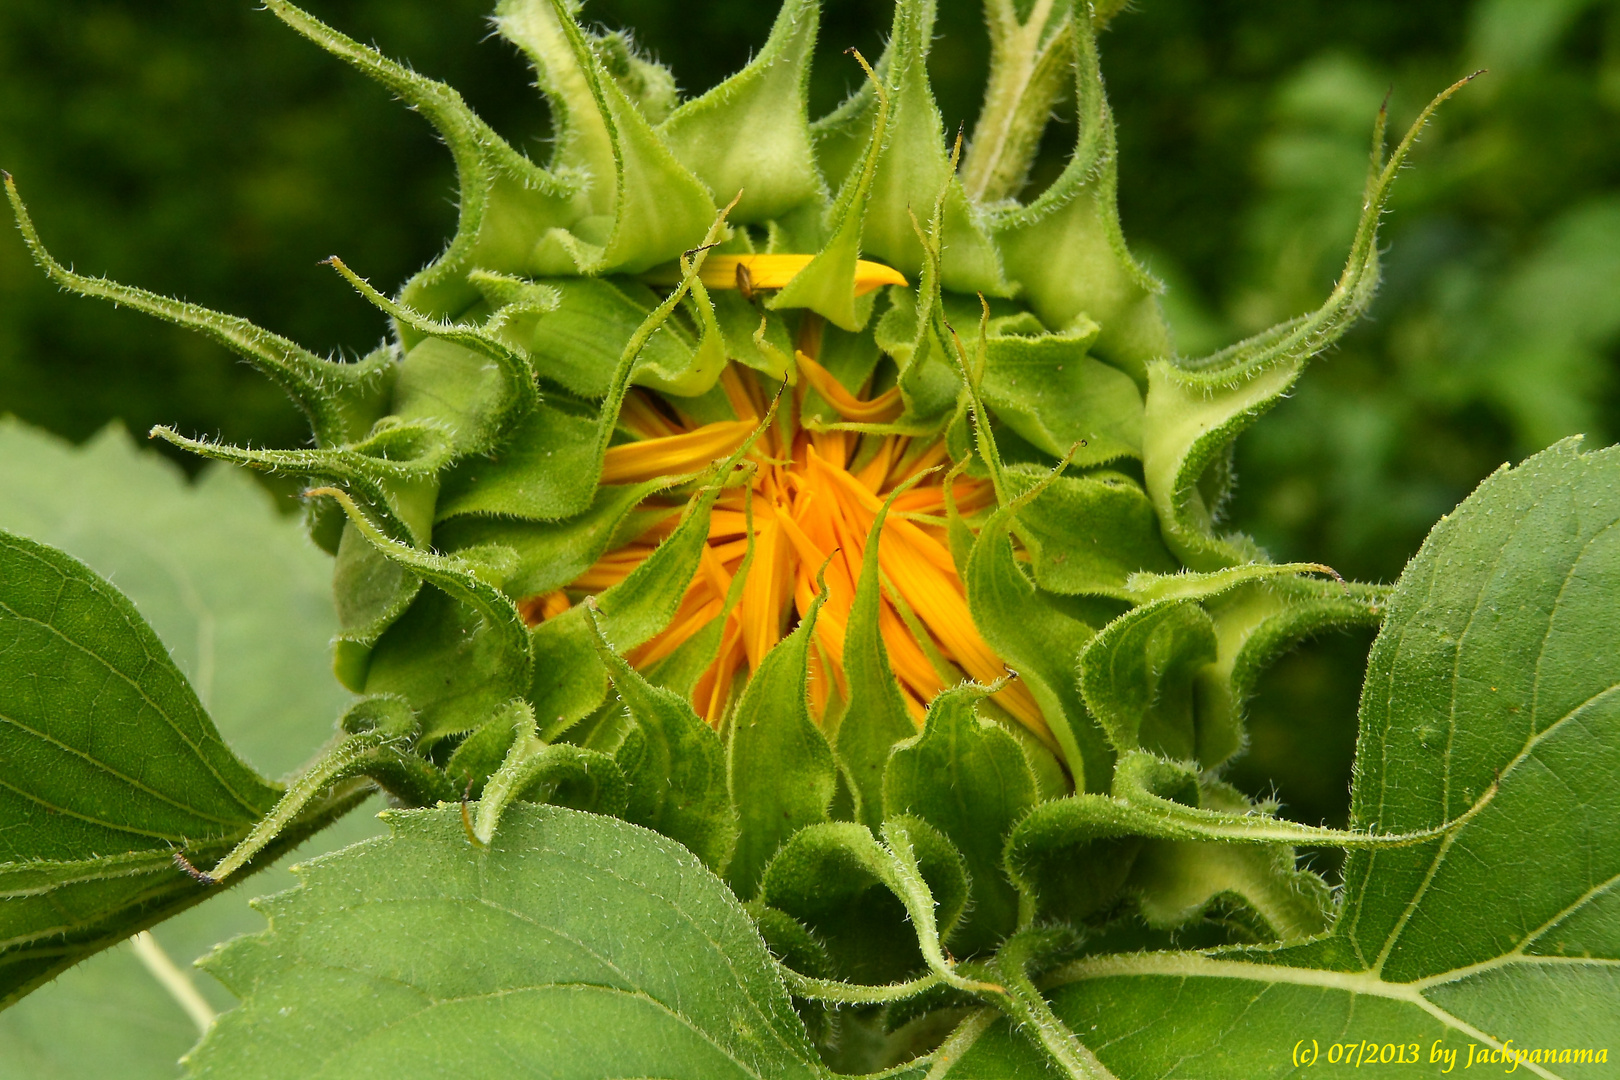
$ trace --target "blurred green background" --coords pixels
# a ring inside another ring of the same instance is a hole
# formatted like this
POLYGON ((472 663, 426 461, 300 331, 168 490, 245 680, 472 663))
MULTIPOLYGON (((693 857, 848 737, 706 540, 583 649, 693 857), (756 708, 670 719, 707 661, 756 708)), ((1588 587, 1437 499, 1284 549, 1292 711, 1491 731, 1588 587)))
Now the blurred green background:
MULTIPOLYGON (((1241 441, 1231 519, 1280 557, 1327 561, 1347 576, 1392 581, 1432 524, 1492 469, 1575 432, 1607 444, 1620 426, 1620 0, 1139 0, 1105 36, 1103 61, 1120 126, 1122 215, 1133 246, 1172 287, 1167 303, 1183 352, 1199 354, 1318 304, 1331 285, 1354 225, 1372 118, 1386 93, 1398 128, 1437 90, 1477 67, 1491 70, 1446 108, 1398 188, 1386 227, 1386 286, 1370 318, 1307 374, 1296 393, 1241 441)), ((336 252, 376 283, 397 283, 435 254, 453 227, 453 167, 423 121, 244 0, 7 0, 0 8, 0 166, 14 172, 52 249, 77 267, 234 312, 319 349, 362 354, 384 333, 380 317, 316 261, 336 252)), ((15 232, 0 234, 0 410, 78 440, 118 417, 137 433, 157 421, 241 443, 296 445, 303 423, 275 390, 216 346, 136 315, 60 294, 33 269, 15 232)), ((1305 648, 1272 671, 1253 710, 1254 748, 1232 775, 1253 791, 1285 776, 1279 794, 1300 818, 1342 818, 1365 638, 1341 637, 1305 648)), ((308 0, 317 15, 456 87, 515 143, 542 157, 547 120, 515 51, 487 37, 487 0, 308 0)), ((775 5, 755 0, 591 0, 586 17, 633 28, 691 92, 740 65, 766 35, 775 5)), ((984 70, 985 35, 975 0, 943 0, 933 64, 947 124, 971 123, 984 70)), ((814 104, 829 109, 858 77, 843 47, 879 53, 890 5, 827 0, 814 104)), ((1033 183, 1054 175, 1070 132, 1057 124, 1033 183)))

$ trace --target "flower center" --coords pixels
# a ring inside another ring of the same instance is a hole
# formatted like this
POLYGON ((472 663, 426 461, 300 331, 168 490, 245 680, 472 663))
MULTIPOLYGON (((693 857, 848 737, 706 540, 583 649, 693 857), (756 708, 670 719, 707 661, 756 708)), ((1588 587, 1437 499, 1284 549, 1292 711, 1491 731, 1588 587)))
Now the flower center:
MULTIPOLYGON (((817 577, 823 570, 827 596, 816 620, 810 654, 809 707, 819 721, 849 695, 843 661, 845 636, 875 517, 898 486, 916 482, 893 499, 877 551, 880 576, 879 629, 903 699, 919 727, 928 704, 940 691, 967 678, 987 684, 1007 677, 1008 669, 976 630, 947 540, 944 439, 825 430, 799 421, 804 398, 812 390, 846 420, 878 424, 898 417, 902 406, 897 387, 874 396, 850 393, 812 357, 819 335, 809 315, 796 352, 800 377, 774 423, 760 434, 744 458, 753 466, 749 484, 728 488, 715 502, 700 567, 668 628, 626 655, 639 670, 668 658, 717 619, 724 619, 718 649, 693 687, 692 705, 713 724, 719 723, 743 676, 758 669, 767 653, 805 617, 818 591, 817 577), (732 585, 744 573, 739 596, 732 585)), ((601 482, 621 484, 700 471, 741 446, 758 428, 770 410, 766 389, 752 371, 732 362, 719 379, 737 420, 703 424, 688 422, 673 403, 638 389, 627 396, 620 423, 639 438, 607 451, 601 482)), ((681 510, 673 506, 665 519, 636 540, 608 553, 565 589, 526 600, 521 608, 532 625, 566 611, 576 599, 622 582, 676 526, 681 510)), ((991 699, 1046 741, 1052 737, 1028 688, 1015 678, 991 699)), ((993 489, 985 480, 957 476, 951 490, 960 513, 969 514, 994 503, 993 489)))

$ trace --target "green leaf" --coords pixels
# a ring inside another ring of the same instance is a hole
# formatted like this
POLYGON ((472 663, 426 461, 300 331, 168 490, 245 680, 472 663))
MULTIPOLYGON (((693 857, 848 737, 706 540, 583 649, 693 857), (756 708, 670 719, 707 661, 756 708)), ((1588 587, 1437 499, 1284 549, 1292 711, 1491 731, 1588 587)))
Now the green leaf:
POLYGON ((883 805, 886 818, 908 814, 936 828, 962 853, 971 885, 972 911, 951 944, 965 956, 987 950, 1012 933, 1018 923, 1018 897, 1002 869, 1002 852, 1013 825, 1037 803, 1036 782, 1017 740, 997 725, 979 718, 974 705, 986 692, 983 687, 967 686, 945 691, 931 703, 923 734, 893 750, 884 776, 883 805))
POLYGON ((819 595, 799 627, 770 651, 752 675, 731 720, 728 750, 728 777, 732 800, 739 814, 739 837, 726 879, 738 896, 753 899, 766 864, 788 838, 805 826, 825 821, 836 789, 836 761, 823 733, 810 716, 806 696, 809 644, 821 599, 819 595))
POLYGON ((547 806, 518 805, 509 810, 487 853, 467 843, 458 809, 391 813, 392 834, 307 865, 302 888, 262 902, 272 929, 224 948, 208 965, 244 1000, 241 1007, 223 1017, 189 1060, 192 1076, 233 1078, 305 1076, 388 1077, 427 1075, 490 1076, 507 1074, 520 1062, 564 1076, 653 1076, 694 1079, 825 1076, 757 932, 735 898, 684 848, 651 832, 611 819, 547 806))
MULTIPOLYGON (((897 892, 891 858, 865 826, 848 822, 825 822, 801 828, 776 853, 765 870, 760 887, 760 902, 792 917, 823 943, 837 976, 866 986, 897 982, 922 969, 925 963, 914 931, 908 925, 907 908, 897 892)), ((915 819, 905 819, 920 871, 937 905, 936 917, 942 938, 957 926, 969 901, 968 878, 960 856, 940 834, 915 819)))
MULTIPOLYGON (((210 465, 194 484, 157 453, 138 450, 124 431, 113 426, 79 448, 5 418, 0 421, 0 526, 63 549, 118 585, 161 639, 233 749, 266 775, 281 775, 302 763, 333 731, 333 721, 350 698, 327 672, 330 640, 337 629, 331 602, 331 560, 310 546, 296 517, 284 516, 263 488, 240 470, 210 465)), ((197 1026, 126 943, 92 956, 0 1013, 0 1078, 118 1076, 135 1080, 178 1076, 178 1057, 196 1040, 197 1026)), ((239 889, 205 891, 163 868, 205 902, 161 923, 150 933, 181 968, 222 939, 263 925, 239 889)), ((338 846, 370 835, 379 825, 366 814, 352 814, 309 845, 338 846)), ((275 866, 254 877, 253 888, 270 892, 293 883, 287 872, 275 866)), ((226 1008, 230 996, 210 978, 200 976, 197 989, 215 1010, 226 1008)))
MULTIPOLYGON (((1053 1008, 1122 1080, 1166 1074, 1195 1060, 1199 1076, 1248 1078, 1291 1074, 1290 1052, 1300 1039, 1322 1051, 1338 1042, 1418 1043, 1423 1055, 1456 1053, 1459 1072, 1474 1054, 1506 1045, 1527 1055, 1525 1070, 1545 1076, 1601 1076, 1607 1067, 1564 1062, 1561 1049, 1614 1047, 1620 1040, 1620 953, 1615 886, 1620 880, 1620 797, 1613 781, 1620 765, 1620 620, 1620 449, 1582 454, 1571 440, 1493 477, 1436 528, 1400 580, 1371 656, 1363 703, 1351 826, 1388 833, 1443 827, 1441 836, 1414 845, 1356 852, 1346 866, 1343 908, 1327 938, 1276 950, 1126 954, 1080 960, 1047 980, 1053 1008), (1177 1023, 1156 1025, 1152 1039, 1134 1038, 1143 1020, 1174 1010, 1177 1023)), ((984 1055, 999 1054, 1009 1035, 1003 1025, 983 1037, 984 1055)), ((952 1070, 979 1076, 977 1045, 952 1070)))
POLYGON ((176 849, 202 862, 244 834, 274 802, 278 792, 231 753, 168 653, 126 597, 69 555, 12 534, 0 532, 0 705, 0 819, 9 825, 0 839, 0 888, 7 899, 0 928, 0 1001, 10 1001, 70 964, 199 897, 196 885, 166 864, 176 849))

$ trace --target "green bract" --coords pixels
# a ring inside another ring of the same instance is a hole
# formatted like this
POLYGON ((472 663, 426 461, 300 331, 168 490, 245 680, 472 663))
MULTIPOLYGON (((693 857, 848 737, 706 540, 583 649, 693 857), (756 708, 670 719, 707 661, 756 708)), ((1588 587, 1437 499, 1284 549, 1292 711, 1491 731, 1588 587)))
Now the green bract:
POLYGON ((1115 149, 1095 40, 1118 5, 986 0, 993 52, 984 110, 966 148, 948 139, 927 78, 933 3, 899 0, 886 51, 843 105, 812 121, 806 95, 818 4, 788 0, 749 66, 690 101, 625 35, 584 29, 570 0, 501 0, 495 26, 529 57, 551 112, 555 149, 543 167, 507 145, 457 95, 279 0, 266 3, 286 24, 389 88, 437 127, 461 175, 460 225, 444 254, 388 298, 337 257, 332 267, 392 319, 393 340, 358 363, 331 362, 245 322, 68 270, 45 251, 8 176, 8 193, 35 258, 61 285, 138 308, 220 339, 282 385, 311 419, 313 447, 253 450, 153 432, 208 457, 305 479, 310 536, 335 557, 336 676, 360 697, 320 756, 278 789, 233 758, 150 630, 107 583, 57 551, 0 533, 0 777, 5 908, 0 990, 12 995, 265 859, 380 787, 402 805, 392 836, 329 858, 268 909, 273 927, 213 962, 245 1006, 211 1031, 191 1066, 206 1075, 479 1075, 517 1061, 571 1075, 815 1076, 899 1066, 905 1076, 1162 1076, 1207 1053, 1212 1075, 1255 1076, 1287 1058, 1288 1031, 1248 1007, 1276 986, 1339 1026, 1364 997, 1404 1043, 1614 1035, 1616 805, 1599 779, 1614 769, 1616 457, 1563 445, 1488 484, 1434 537, 1393 596, 1310 563, 1281 565, 1219 524, 1234 442, 1365 309, 1378 285, 1377 225, 1396 173, 1442 93, 1388 156, 1379 116, 1358 229, 1343 274, 1321 309, 1201 360, 1176 356, 1149 277, 1126 250, 1115 207, 1115 149), (1264 665, 1311 634, 1384 620, 1363 711, 1352 830, 1298 826, 1220 780, 1218 769, 1245 747, 1244 705, 1264 665), (1080 136, 1060 176, 1031 200, 1019 199, 1053 104, 1073 96, 1080 136), (1528 892, 1488 873, 1533 846, 1538 810, 1570 807, 1528 892), (1295 845, 1353 848, 1342 897, 1295 861, 1295 845), (1176 1005, 1179 984, 1195 985, 1192 1020, 1139 1048, 1126 1029, 1176 1005), (1533 981, 1556 992, 1530 1028, 1514 997, 1533 981))

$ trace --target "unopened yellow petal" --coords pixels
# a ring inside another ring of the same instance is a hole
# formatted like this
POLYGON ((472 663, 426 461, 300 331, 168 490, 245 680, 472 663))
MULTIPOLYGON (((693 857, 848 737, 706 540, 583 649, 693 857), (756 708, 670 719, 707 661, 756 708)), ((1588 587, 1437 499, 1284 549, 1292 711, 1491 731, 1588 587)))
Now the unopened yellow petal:
MULTIPOLYGON (((811 255, 785 254, 758 254, 754 255, 712 255, 706 258, 698 276, 707 289, 779 289, 784 287, 815 257, 811 255)), ((893 268, 877 262, 859 260, 856 264, 855 295, 862 295, 884 285, 907 285, 905 277, 893 268)))

